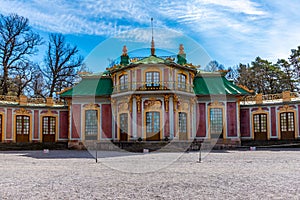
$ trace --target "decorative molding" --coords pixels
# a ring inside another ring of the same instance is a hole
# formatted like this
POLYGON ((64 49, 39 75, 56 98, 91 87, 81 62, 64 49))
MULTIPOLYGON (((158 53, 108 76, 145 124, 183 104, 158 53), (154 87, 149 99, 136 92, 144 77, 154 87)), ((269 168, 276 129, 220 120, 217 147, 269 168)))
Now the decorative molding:
POLYGON ((145 110, 160 110, 162 106, 162 104, 160 100, 147 100, 144 102, 144 106, 145 110))
POLYGON ((96 109, 100 106, 97 104, 92 103, 88 104, 85 104, 83 107, 88 110, 91 109, 89 110, 96 109))
POLYGON ((23 108, 21 108, 15 111, 16 114, 25 115, 23 114, 27 115, 31 114, 31 111, 29 111, 23 108))
POLYGON ((128 103, 124 102, 123 102, 119 104, 118 107, 118 111, 122 112, 126 111, 124 112, 128 111, 129 105, 128 103))
POLYGON ((224 106, 224 103, 217 101, 215 101, 208 104, 210 106, 224 106))
POLYGON ((164 95, 165 111, 168 112, 169 108, 169 99, 170 95, 168 94, 166 95, 164 95))
POLYGON ((139 95, 135 95, 137 106, 138 113, 142 112, 141 111, 140 107, 141 103, 141 96, 139 95))
POLYGON ((280 106, 279 111, 284 112, 290 111, 294 111, 293 107, 292 107, 288 105, 285 105, 281 107, 280 106))

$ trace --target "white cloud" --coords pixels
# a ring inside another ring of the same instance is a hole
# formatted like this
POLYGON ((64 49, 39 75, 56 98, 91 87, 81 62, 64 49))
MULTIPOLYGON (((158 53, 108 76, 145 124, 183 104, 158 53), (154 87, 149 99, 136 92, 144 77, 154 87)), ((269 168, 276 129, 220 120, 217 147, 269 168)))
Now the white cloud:
MULTIPOLYGON (((13 1, 5 0, 0 2, 0 13, 7 14, 13 12, 29 18, 30 22, 35 28, 48 32, 60 32, 66 34, 86 34, 108 36, 106 37, 114 36, 125 39, 132 39, 138 42, 147 42, 151 40, 150 31, 139 32, 136 28, 150 28, 150 18, 154 16, 154 23, 156 28, 170 28, 174 30, 179 30, 178 34, 192 35, 194 39, 202 42, 210 54, 214 55, 215 59, 222 61, 228 65, 253 59, 257 56, 264 56, 268 59, 281 57, 285 55, 289 54, 291 48, 296 48, 300 43, 299 35, 300 33, 300 25, 299 16, 300 4, 294 1, 276 1, 268 0, 264 1, 246 0, 165 0, 155 1, 149 0, 141 1, 131 0, 115 1, 111 0, 101 1, 94 0, 84 1, 72 1, 64 0, 48 1, 44 0, 26 1, 13 1), (121 32, 130 30, 131 36, 126 38, 121 32)), ((156 45, 162 47, 173 48, 179 44, 171 44, 172 40, 176 40, 176 35, 169 35, 164 31, 157 33, 160 36, 155 38, 156 45)))

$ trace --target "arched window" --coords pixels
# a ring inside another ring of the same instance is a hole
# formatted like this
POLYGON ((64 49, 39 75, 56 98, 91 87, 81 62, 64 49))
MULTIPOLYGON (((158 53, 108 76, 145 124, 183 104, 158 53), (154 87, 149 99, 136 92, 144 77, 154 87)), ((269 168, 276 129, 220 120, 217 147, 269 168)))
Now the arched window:
POLYGON ((122 75, 119 77, 120 90, 124 90, 128 89, 128 75, 126 74, 122 75))
POLYGON ((178 75, 178 88, 181 89, 186 89, 186 75, 185 75, 181 73, 179 74, 178 75))

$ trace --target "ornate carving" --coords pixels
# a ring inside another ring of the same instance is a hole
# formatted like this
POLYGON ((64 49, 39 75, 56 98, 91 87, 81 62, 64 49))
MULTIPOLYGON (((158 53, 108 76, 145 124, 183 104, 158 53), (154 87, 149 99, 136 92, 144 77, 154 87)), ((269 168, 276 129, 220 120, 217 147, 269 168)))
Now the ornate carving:
POLYGON ((29 111, 23 108, 21 108, 15 111, 17 115, 18 114, 25 115, 23 114, 27 115, 25 114, 29 114, 32 112, 30 111, 29 111))
POLYGON ((168 94, 169 95, 164 95, 165 109, 166 112, 168 112, 169 108, 169 99, 170 95, 168 94))
POLYGON ((280 106, 279 110, 284 112, 289 111, 295 110, 293 108, 288 105, 285 105, 281 107, 280 106))
POLYGON ((211 106, 224 106, 224 104, 220 102, 216 101, 212 102, 208 105, 211 106))
POLYGON ((135 95, 137 106, 137 110, 139 114, 141 110, 140 111, 141 97, 140 95, 135 95))
POLYGON ((91 103, 89 104, 85 104, 83 107, 86 109, 96 109, 100 106, 97 104, 91 103))
POLYGON ((120 103, 118 107, 119 111, 128 111, 129 106, 128 103, 127 103, 123 102, 125 103, 120 103))
POLYGON ((262 104, 263 102, 263 95, 261 94, 257 94, 255 98, 257 104, 262 104))
POLYGON ((282 92, 282 97, 284 102, 288 102, 291 101, 291 96, 290 91, 286 91, 282 92))
POLYGON ((162 104, 160 100, 148 100, 147 102, 146 100, 144 104, 145 108, 145 109, 152 110, 156 110, 161 109, 162 104))

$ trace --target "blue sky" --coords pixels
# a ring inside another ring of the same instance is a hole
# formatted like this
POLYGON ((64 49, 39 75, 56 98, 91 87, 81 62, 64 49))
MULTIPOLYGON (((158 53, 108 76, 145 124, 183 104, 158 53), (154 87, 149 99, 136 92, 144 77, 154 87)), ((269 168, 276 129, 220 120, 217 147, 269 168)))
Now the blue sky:
MULTIPOLYGON (((129 52, 135 52, 139 49, 149 48, 151 39, 150 18, 154 17, 154 35, 157 48, 167 50, 173 53, 177 53, 179 44, 184 43, 188 61, 204 67, 210 60, 216 60, 227 67, 233 66, 242 63, 248 63, 254 60, 257 55, 276 63, 278 58, 288 58, 290 50, 300 45, 300 2, 296 0, 283 1, 279 0, 193 0, 146 0, 142 1, 130 0, 119 1, 115 0, 54 0, 50 1, 38 0, 29 1, 25 0, 1 0, 0 5, 0 14, 16 13, 28 18, 32 27, 42 35, 46 41, 49 33, 61 33, 67 36, 69 42, 78 46, 81 54, 85 57, 89 68, 93 71, 102 71, 107 67, 108 59, 114 59, 122 53, 122 46, 127 44, 129 52)), ((36 59, 41 61, 46 47, 42 47, 36 59)))

